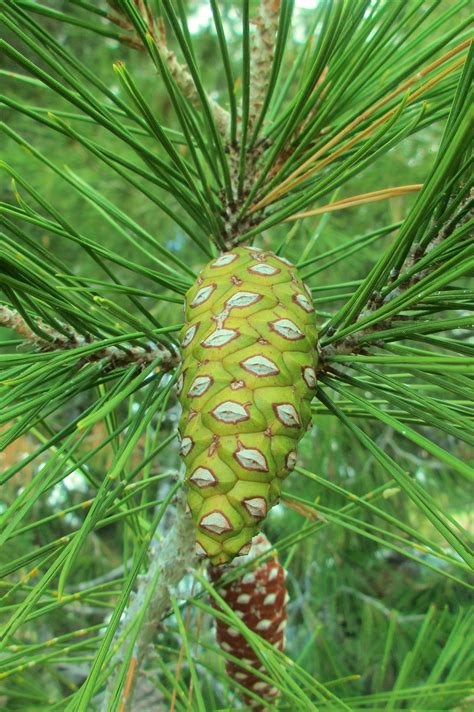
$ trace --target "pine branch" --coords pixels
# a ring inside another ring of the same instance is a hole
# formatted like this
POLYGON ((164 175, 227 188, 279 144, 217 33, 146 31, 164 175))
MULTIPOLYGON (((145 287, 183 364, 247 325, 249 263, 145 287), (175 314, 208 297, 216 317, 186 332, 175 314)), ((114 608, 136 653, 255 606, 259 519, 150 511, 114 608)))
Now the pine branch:
POLYGON ((134 709, 134 695, 138 679, 141 673, 152 642, 162 619, 169 612, 172 592, 195 561, 194 541, 194 527, 191 517, 185 510, 185 496, 180 493, 174 524, 165 538, 161 542, 154 538, 150 544, 149 555, 150 566, 146 574, 140 579, 136 593, 124 616, 121 626, 116 635, 115 640, 119 647, 110 665, 111 670, 117 670, 117 674, 111 674, 102 705, 102 710, 116 709, 113 704, 117 691, 117 684, 130 640, 127 635, 120 641, 125 631, 132 629, 139 622, 139 629, 136 636, 126 678, 127 683, 122 691, 120 710, 126 712, 134 709))
MULTIPOLYGON (((184 94, 195 106, 200 107, 201 103, 196 87, 191 75, 184 64, 180 64, 174 52, 168 48, 166 37, 164 21, 160 18, 158 22, 158 32, 155 38, 156 43, 161 53, 167 64, 170 73, 184 94)), ((222 108, 218 102, 209 97, 207 98, 218 129, 223 136, 229 136, 230 118, 229 112, 222 108)))
MULTIPOLYGON (((424 245, 420 242, 416 243, 404 263, 404 273, 411 271, 423 257, 433 250, 445 240, 450 237, 456 228, 462 226, 474 217, 474 192, 471 192, 462 202, 458 209, 445 223, 441 225, 434 238, 424 245)), ((381 303, 392 300, 402 292, 431 273, 436 268, 436 263, 416 273, 410 278, 402 283, 399 288, 390 292, 385 299, 379 300, 381 303)), ((389 285, 395 281, 400 275, 400 270, 393 270, 390 276, 389 285)), ((431 228, 436 228, 436 220, 433 218, 431 228)))
MULTIPOLYGON (((372 295, 366 309, 361 312, 357 319, 356 323, 397 297, 402 293, 433 272, 438 265, 437 260, 420 270, 413 270, 421 260, 451 235, 456 228, 463 225, 474 216, 474 199, 471 194, 467 196, 453 216, 443 224, 430 242, 424 246, 419 242, 414 245, 405 260, 401 270, 393 270, 390 276, 389 291, 384 295, 378 292, 372 295), (401 283, 394 289, 390 289, 390 284, 395 282, 396 279, 401 283), (402 276, 410 274, 405 280, 402 276)), ((375 326, 357 330, 340 340, 322 347, 318 370, 323 371, 328 369, 328 357, 336 355, 347 355, 361 353, 367 353, 365 343, 361 343, 362 337, 389 329, 397 322, 411 320, 407 315, 397 314, 386 319, 382 319, 375 326)), ((336 332, 330 328, 327 332, 327 337, 331 336, 336 332)))
MULTIPOLYGON (((175 54, 168 46, 164 21, 161 17, 156 19, 148 7, 140 0, 133 0, 143 20, 146 24, 149 33, 155 43, 168 67, 169 72, 183 93, 196 107, 200 108, 201 102, 193 79, 185 64, 180 63, 175 54)), ((219 103, 208 96, 209 105, 219 131, 225 137, 229 136, 230 122, 229 112, 222 108, 219 103)), ((108 19, 120 27, 129 31, 134 31, 133 24, 129 21, 124 12, 115 2, 109 0, 109 3, 119 15, 109 15, 108 19)), ((138 34, 134 34, 129 37, 125 36, 121 38, 121 42, 141 51, 145 49, 144 43, 138 34)))
MULTIPOLYGON (((12 329, 43 352, 53 351, 70 350, 94 343, 92 337, 80 335, 69 327, 63 326, 67 336, 39 320, 35 325, 36 333, 18 311, 5 305, 0 305, 0 326, 12 329)), ((147 347, 128 345, 120 347, 111 345, 100 349, 82 359, 80 363, 107 360, 112 368, 124 367, 133 364, 144 367, 158 359, 162 369, 166 371, 175 367, 179 361, 177 354, 173 353, 160 343, 156 343, 147 347)))
POLYGON ((254 22, 257 30, 252 50, 251 63, 250 101, 249 130, 253 127, 262 109, 273 64, 275 47, 275 37, 278 27, 280 12, 281 0, 261 0, 258 16, 254 22))

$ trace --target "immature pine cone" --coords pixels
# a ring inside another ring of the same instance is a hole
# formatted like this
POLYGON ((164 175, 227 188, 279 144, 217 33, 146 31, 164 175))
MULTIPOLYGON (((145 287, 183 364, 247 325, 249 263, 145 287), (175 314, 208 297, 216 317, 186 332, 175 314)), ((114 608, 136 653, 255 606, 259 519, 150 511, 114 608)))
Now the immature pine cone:
POLYGON ((246 553, 252 539, 269 510, 279 499, 283 480, 296 464, 296 445, 312 419, 310 405, 316 382, 317 336, 314 310, 310 295, 291 264, 272 253, 252 248, 237 248, 211 261, 202 271, 196 282, 186 295, 185 324, 181 336, 183 370, 178 382, 178 392, 183 411, 180 423, 181 454, 185 461, 188 503, 196 525, 197 554, 208 557, 216 565, 231 561, 234 556, 246 553))

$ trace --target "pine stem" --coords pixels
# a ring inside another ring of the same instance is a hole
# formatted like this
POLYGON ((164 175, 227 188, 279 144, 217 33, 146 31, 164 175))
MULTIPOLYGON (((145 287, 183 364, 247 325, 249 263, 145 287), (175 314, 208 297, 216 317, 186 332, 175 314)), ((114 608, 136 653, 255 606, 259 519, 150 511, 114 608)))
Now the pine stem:
MULTIPOLYGON (((93 340, 83 336, 74 331, 69 327, 64 327, 65 331, 61 333, 48 325, 41 322, 28 324, 27 319, 16 310, 4 305, 0 305, 0 326, 12 329, 25 339, 33 344, 42 351, 70 350, 88 345, 93 345, 93 340)), ((101 360, 107 360, 113 368, 119 368, 133 364, 141 366, 146 366, 158 359, 163 370, 170 370, 178 364, 178 357, 162 344, 157 343, 147 348, 134 345, 106 346, 85 357, 84 361, 90 362, 101 360)))
MULTIPOLYGON (((121 625, 116 635, 116 644, 128 628, 132 627, 137 618, 142 618, 125 679, 125 685, 122 691, 121 709, 125 712, 133 710, 134 694, 151 644, 162 619, 170 609, 172 592, 195 561, 194 544, 194 527, 191 516, 185 512, 185 497, 181 492, 174 522, 165 538, 159 542, 155 537, 151 543, 149 553, 150 564, 147 573, 139 580, 138 587, 131 603, 126 611, 121 625)), ((117 674, 111 674, 101 708, 103 712, 110 710, 116 692, 117 674)), ((126 636, 119 645, 110 666, 111 670, 120 669, 125 658, 129 642, 126 636)))

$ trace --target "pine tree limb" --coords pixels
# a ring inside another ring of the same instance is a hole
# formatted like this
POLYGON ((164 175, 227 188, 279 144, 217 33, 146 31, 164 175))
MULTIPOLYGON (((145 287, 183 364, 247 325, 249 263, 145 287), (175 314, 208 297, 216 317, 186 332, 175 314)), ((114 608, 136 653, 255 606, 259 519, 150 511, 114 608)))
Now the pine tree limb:
MULTIPOLYGON (((138 587, 131 603, 125 613, 120 627, 116 635, 116 642, 120 639, 124 631, 131 628, 138 618, 143 617, 135 643, 126 678, 126 686, 122 693, 120 711, 129 712, 134 709, 134 693, 148 653, 161 621, 169 611, 172 592, 195 561, 195 553, 194 549, 195 539, 194 526, 191 516, 185 511, 185 495, 180 493, 174 523, 165 538, 160 541, 155 537, 150 544, 149 557, 150 566, 146 574, 139 580, 138 587)), ((116 683, 116 674, 111 674, 101 709, 105 712, 111 709, 116 683)), ((130 641, 125 638, 121 643, 110 665, 111 670, 120 670, 130 641)))
MULTIPOLYGON (((192 77, 185 65, 180 64, 174 52, 170 50, 167 44, 164 22, 160 17, 158 23, 158 32, 154 38, 158 48, 167 65, 171 75, 185 96, 198 108, 202 105, 192 77)), ((230 125, 230 116, 228 112, 220 106, 220 104, 208 96, 209 105, 219 131, 225 138, 229 135, 230 125)))
MULTIPOLYGON (((394 282, 402 274, 412 270, 423 257, 450 236, 456 228, 465 223, 474 216, 474 199, 472 195, 468 195, 451 218, 441 225, 434 237, 427 246, 422 247, 420 243, 415 243, 404 261, 403 267, 399 270, 393 270, 390 276, 390 282, 394 282)), ((334 343, 322 347, 320 351, 320 358, 317 371, 327 371, 331 364, 327 360, 328 356, 357 354, 368 351, 365 343, 360 343, 361 337, 391 328, 395 322, 409 320, 408 316, 398 314, 382 320, 372 327, 358 330, 334 343)), ((359 321, 378 309, 384 304, 394 299, 409 288, 428 276, 438 265, 435 263, 414 273, 408 278, 400 283, 398 287, 389 292, 384 296, 377 292, 373 294, 365 310, 362 311, 357 320, 359 321)), ((328 329, 328 336, 332 335, 332 331, 328 329)))
POLYGON ((272 69, 275 46, 275 38, 278 27, 280 12, 281 0, 261 0, 258 16, 254 23, 257 29, 252 50, 252 62, 251 73, 249 127, 252 128, 262 109, 272 69))
MULTIPOLYGON (((147 26, 148 30, 165 62, 171 75, 187 99, 199 108, 202 104, 193 79, 185 64, 179 62, 174 52, 168 48, 164 21, 160 16, 157 20, 141 0, 135 0, 135 4, 147 26)), ((215 120, 218 131, 225 137, 229 136, 230 124, 230 114, 209 96, 207 98, 210 108, 215 120)), ((108 19, 121 28, 133 31, 133 26, 116 3, 108 2, 119 15, 109 15, 108 19)), ((143 42, 137 34, 122 37, 121 42, 134 49, 145 50, 143 42)))
MULTIPOLYGON (((0 326, 11 329, 43 352, 70 350, 94 343, 93 340, 79 334, 69 328, 65 329, 69 336, 66 336, 40 320, 35 325, 37 333, 32 328, 18 311, 6 305, 0 305, 0 326)), ((80 360, 89 362, 103 360, 107 360, 112 368, 119 368, 133 364, 145 367, 157 359, 160 359, 160 365, 163 370, 169 370, 175 367, 179 361, 179 357, 160 343, 155 343, 148 348, 127 344, 122 347, 112 345, 96 349, 98 350, 80 360)))

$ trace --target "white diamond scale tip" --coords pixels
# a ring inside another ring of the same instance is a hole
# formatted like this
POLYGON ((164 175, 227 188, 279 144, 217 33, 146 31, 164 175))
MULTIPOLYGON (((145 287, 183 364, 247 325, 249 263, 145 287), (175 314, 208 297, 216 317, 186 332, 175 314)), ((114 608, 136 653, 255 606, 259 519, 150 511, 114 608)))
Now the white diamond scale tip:
POLYGON ((310 300, 304 295, 299 293, 293 296, 293 301, 299 306, 307 313, 311 313, 315 310, 310 300))
POLYGON ((266 501, 264 497, 251 497, 243 500, 243 504, 250 515, 257 518, 264 518, 267 513, 267 505, 266 501))
POLYGON ((293 267, 294 267, 293 263, 292 263, 286 258, 279 255, 277 255, 276 258, 288 266, 293 267))
POLYGON ((269 264, 265 263, 261 263, 248 268, 248 271, 253 274, 256 274, 262 276, 272 276, 280 272, 280 269, 269 264))
POLYGON ((241 593, 236 600, 237 603, 243 605, 245 605, 249 603, 250 601, 250 595, 245 593, 241 593))
POLYGON ((251 543, 247 543, 242 546, 238 553, 239 556, 244 556, 248 554, 250 552, 251 548, 251 543))
POLYGON ((189 478, 189 480, 199 487, 203 488, 215 485, 218 481, 217 477, 213 473, 209 468, 201 467, 197 467, 189 478))
POLYGON ((220 348, 224 346, 234 339, 239 335, 239 332, 235 330, 223 328, 218 328, 204 340, 201 343, 201 345, 207 348, 220 348))
POLYGON ((199 306, 207 301, 214 291, 217 285, 213 284, 200 288, 190 303, 190 307, 193 308, 199 306))
POLYGON ((211 268, 217 268, 225 266, 235 261, 238 257, 238 255, 233 253, 228 253, 221 256, 212 262, 211 268))
POLYGON ((274 591, 271 593, 267 594, 263 601, 263 605, 272 605, 275 603, 277 595, 274 591))
POLYGON ((243 291, 239 291, 230 297, 226 302, 226 306, 228 309, 237 308, 243 308, 251 305, 257 302, 262 299, 262 295, 253 292, 243 291))
POLYGON ((184 335, 183 339, 181 343, 181 347, 184 348, 188 346, 192 341, 195 335, 198 328, 199 324, 192 324, 187 330, 184 335))
POLYGON ((258 377, 262 377, 274 375, 278 375, 281 371, 273 361, 262 355, 255 355, 243 360, 240 364, 245 370, 258 377))
POLYGON ((234 453, 235 457, 239 463, 244 469, 257 471, 268 472, 268 465, 264 454, 257 449, 249 448, 242 448, 234 453))
POLYGON ((315 388, 316 384, 316 373, 314 368, 310 367, 305 367, 303 370, 303 378, 310 389, 311 389, 315 388))
POLYGON ((185 436, 187 437, 183 437, 180 448, 180 454, 182 457, 186 457, 190 452, 192 449, 194 445, 194 443, 191 437, 185 436))
POLYGON ((232 401, 225 401, 214 408, 211 413, 216 420, 224 423, 233 424, 248 420, 250 416, 245 406, 239 403, 232 401))
POLYGON ((244 575, 241 580, 242 584, 251 584, 255 582, 255 576, 254 574, 249 572, 250 573, 244 574, 244 575))
POLYGON ((274 404, 273 407, 276 415, 278 419, 281 423, 287 427, 300 427, 301 423, 297 412, 295 408, 292 404, 288 403, 282 403, 280 404, 274 404))
POLYGON ((204 557, 207 556, 207 552, 202 545, 198 542, 196 542, 195 545, 195 551, 196 555, 200 557, 204 557))
POLYGON ((298 328, 296 324, 288 319, 285 318, 269 323, 269 326, 277 333, 284 338, 288 340, 296 340, 304 338, 303 332, 298 328))
POLYGON ((286 468, 289 470, 293 470, 296 464, 297 459, 297 455, 296 451, 293 450, 288 453, 286 457, 286 468))
POLYGON ((232 525, 226 516, 218 510, 215 510, 202 517, 200 523, 200 527, 216 534, 222 534, 233 529, 232 525))
POLYGON ((188 396, 193 398, 202 396, 209 388, 213 382, 212 377, 205 375, 196 377, 190 387, 188 392, 188 396))
POLYGON ((268 581, 272 581, 276 579, 277 578, 279 573, 278 568, 274 567, 276 568, 272 568, 270 572, 268 577, 268 581))

